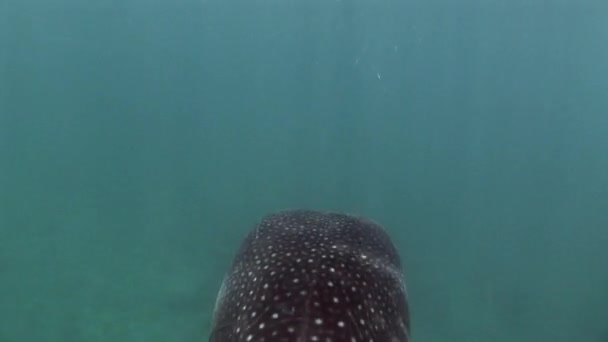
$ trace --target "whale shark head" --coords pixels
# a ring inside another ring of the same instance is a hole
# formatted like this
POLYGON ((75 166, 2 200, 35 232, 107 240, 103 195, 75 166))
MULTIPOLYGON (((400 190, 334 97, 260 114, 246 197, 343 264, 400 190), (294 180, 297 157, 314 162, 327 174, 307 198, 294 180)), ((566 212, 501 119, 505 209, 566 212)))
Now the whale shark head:
POLYGON ((210 342, 298 342, 311 341, 334 342, 409 342, 410 328, 407 294, 398 253, 382 227, 366 219, 345 214, 302 210, 289 210, 268 215, 259 222, 245 239, 222 283, 214 310, 210 342))

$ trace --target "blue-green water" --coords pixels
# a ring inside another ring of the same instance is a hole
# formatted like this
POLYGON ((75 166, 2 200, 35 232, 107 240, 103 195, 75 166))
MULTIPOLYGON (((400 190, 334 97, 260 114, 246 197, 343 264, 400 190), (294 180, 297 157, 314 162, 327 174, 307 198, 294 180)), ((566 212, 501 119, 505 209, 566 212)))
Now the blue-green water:
POLYGON ((205 341, 218 284, 244 234, 262 215, 277 209, 301 207, 355 212, 382 222, 393 236, 405 264, 411 302, 413 341, 535 341, 608 342, 608 3, 603 1, 479 0, 286 0, 26 1, 0 1, 0 341, 205 341))

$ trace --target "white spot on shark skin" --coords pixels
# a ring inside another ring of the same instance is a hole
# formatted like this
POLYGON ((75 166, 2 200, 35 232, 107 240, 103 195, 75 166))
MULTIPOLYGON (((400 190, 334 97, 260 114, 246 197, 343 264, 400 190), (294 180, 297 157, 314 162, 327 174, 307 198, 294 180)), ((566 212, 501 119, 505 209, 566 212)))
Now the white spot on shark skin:
POLYGON ((381 227, 370 221, 343 214, 298 210, 269 214, 255 227, 233 263, 234 269, 228 272, 215 309, 210 342, 224 342, 236 340, 251 342, 269 342, 285 340, 337 342, 347 340, 358 342, 388 341, 409 342, 409 316, 398 255, 381 227), (306 328, 300 329, 302 322, 306 328), (227 326, 231 329, 221 329, 227 326))

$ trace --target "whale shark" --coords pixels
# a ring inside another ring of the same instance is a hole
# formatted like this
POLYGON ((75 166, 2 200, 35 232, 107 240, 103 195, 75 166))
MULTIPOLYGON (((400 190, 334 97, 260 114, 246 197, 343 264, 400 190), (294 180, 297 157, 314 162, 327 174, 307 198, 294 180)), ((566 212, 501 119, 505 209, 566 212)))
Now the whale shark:
POLYGON ((383 227, 368 219, 343 213, 308 210, 284 210, 267 215, 248 233, 223 280, 217 297, 211 325, 210 342, 406 342, 410 341, 410 321, 406 285, 398 252, 383 227))

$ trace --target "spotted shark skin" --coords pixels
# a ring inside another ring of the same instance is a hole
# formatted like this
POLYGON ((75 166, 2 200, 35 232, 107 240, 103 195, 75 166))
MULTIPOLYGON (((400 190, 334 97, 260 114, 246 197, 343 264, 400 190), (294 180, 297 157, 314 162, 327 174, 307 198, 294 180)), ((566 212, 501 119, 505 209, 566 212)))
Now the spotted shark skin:
POLYGON ((268 215, 249 233, 237 254, 229 271, 225 277, 218 295, 213 317, 210 342, 406 342, 410 341, 410 322, 406 288, 402 273, 399 255, 383 228, 367 219, 339 213, 302 210, 287 210, 268 215))

